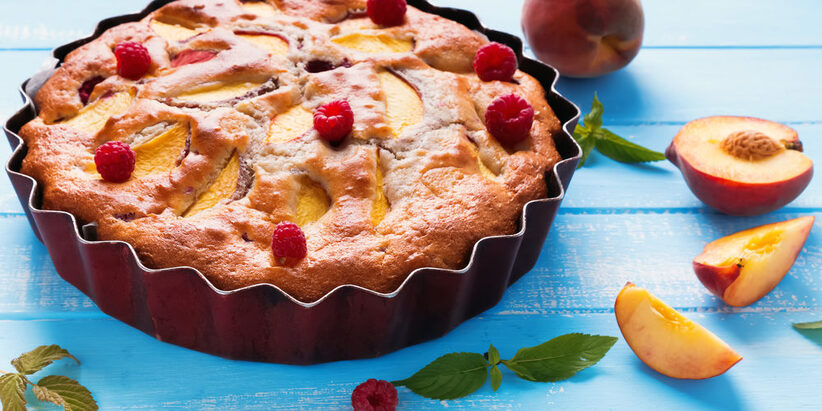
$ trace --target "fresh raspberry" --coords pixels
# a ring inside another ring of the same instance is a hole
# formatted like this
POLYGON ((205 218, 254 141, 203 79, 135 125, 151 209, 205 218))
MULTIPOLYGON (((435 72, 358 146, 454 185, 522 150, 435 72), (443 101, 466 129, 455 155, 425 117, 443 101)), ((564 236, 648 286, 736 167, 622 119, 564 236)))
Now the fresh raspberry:
POLYGON ((532 107, 526 100, 519 96, 514 94, 510 94, 496 98, 488 107, 485 114, 486 126, 489 132, 499 141, 504 144, 514 144, 523 140, 529 135, 534 116, 534 111, 532 107))
POLYGON ((370 379, 356 387, 352 394, 351 400, 354 411, 394 411, 398 403, 398 395, 396 389, 390 382, 382 380, 370 379))
POLYGON ((142 44, 135 42, 124 42, 116 45, 114 52, 117 62, 117 73, 123 77, 132 80, 138 80, 148 73, 152 61, 147 49, 142 44))
POLYGON ((78 93, 82 103, 85 105, 88 103, 91 94, 95 86, 105 79, 101 76, 96 76, 83 82, 81 86, 78 90, 78 93))
POLYGON ((272 251, 275 258, 284 258, 303 259, 307 254, 307 247, 305 235, 299 226, 290 222, 281 222, 276 227, 274 231, 272 243, 272 251))
POLYGON ((370 19, 376 24, 383 26, 395 26, 403 24, 405 14, 407 7, 406 0, 368 0, 366 11, 370 19))
POLYGON ((507 46, 496 42, 492 42, 482 47, 477 51, 473 64, 474 69, 481 80, 486 81, 498 80, 503 81, 510 81, 517 70, 517 58, 513 50, 507 46))
POLYGON ((96 149, 94 159, 97 170, 104 180, 117 183, 124 182, 129 179, 134 169, 136 160, 135 154, 128 144, 117 141, 109 141, 100 146, 96 149))
POLYGON ((314 127, 319 133, 321 138, 332 143, 338 142, 351 132, 353 125, 353 113, 349 103, 345 100, 335 100, 320 107, 315 111, 313 121, 314 127))

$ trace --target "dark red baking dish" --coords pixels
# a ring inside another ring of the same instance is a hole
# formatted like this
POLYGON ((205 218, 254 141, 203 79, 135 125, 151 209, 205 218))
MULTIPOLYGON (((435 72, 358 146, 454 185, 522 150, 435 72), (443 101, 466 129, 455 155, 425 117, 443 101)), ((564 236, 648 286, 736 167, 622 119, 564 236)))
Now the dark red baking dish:
POLYGON ((484 28, 474 14, 463 10, 436 7, 423 0, 409 0, 409 4, 422 10, 454 20, 514 49, 518 55, 521 69, 538 79, 547 91, 547 100, 562 123, 563 132, 554 139, 563 159, 546 176, 549 198, 529 202, 524 208, 517 234, 482 238, 474 247, 467 266, 459 270, 424 268, 415 270, 398 289, 390 293, 379 293, 352 285, 341 285, 314 303, 302 303, 271 284, 261 284, 230 291, 217 290, 197 269, 189 267, 150 269, 141 264, 132 246, 122 241, 95 241, 93 227, 79 227, 76 218, 67 212, 41 209, 41 193, 34 179, 19 172, 28 148, 16 134, 22 126, 37 115, 31 98, 70 51, 100 35, 104 30, 127 21, 136 21, 171 0, 156 0, 140 13, 110 18, 101 21, 92 36, 54 49, 54 66, 25 81, 21 88, 25 105, 6 122, 5 131, 14 150, 6 169, 36 235, 45 245, 60 275, 95 301, 102 311, 163 341, 234 359, 303 364, 379 356, 404 347, 444 335, 462 322, 496 305, 508 287, 534 266, 580 157, 580 149, 571 136, 579 115, 579 109, 553 89, 559 74, 556 70, 539 62, 522 56, 522 42, 518 37, 484 28))

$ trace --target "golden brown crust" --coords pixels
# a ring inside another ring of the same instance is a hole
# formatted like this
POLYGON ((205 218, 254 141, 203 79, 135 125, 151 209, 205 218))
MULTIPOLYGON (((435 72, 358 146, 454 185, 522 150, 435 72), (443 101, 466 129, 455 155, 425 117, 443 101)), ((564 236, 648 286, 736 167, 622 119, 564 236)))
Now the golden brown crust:
POLYGON ((547 195, 544 175, 560 158, 552 142, 561 125, 546 102, 544 89, 531 76, 518 71, 513 82, 481 82, 471 70, 473 55, 487 39, 455 22, 409 8, 405 25, 380 29, 361 15, 365 0, 273 0, 268 3, 243 3, 233 0, 179 0, 160 9, 141 21, 116 27, 74 51, 35 97, 40 116, 22 128, 20 133, 30 149, 21 169, 41 183, 45 208, 67 210, 84 222, 97 222, 99 238, 131 242, 146 265, 153 267, 187 265, 197 268, 219 288, 232 289, 258 283, 273 283, 301 301, 313 301, 342 284, 353 284, 381 292, 392 292, 417 267, 461 268, 475 242, 485 236, 513 233, 524 203, 547 195), (105 141, 118 140, 137 146, 175 128, 181 126, 188 136, 170 171, 150 174, 117 185, 100 180, 93 170, 93 150, 105 141), (335 148, 320 140, 311 126, 285 138, 270 137, 281 119, 341 98, 349 100, 356 118, 352 138, 335 148), (307 258, 286 265, 271 256, 271 236, 276 223, 301 219, 301 191, 309 181, 325 193, 331 206, 314 221, 303 222, 309 249, 307 258), (526 98, 536 110, 530 137, 515 147, 502 147, 484 128, 484 111, 494 98, 514 92, 526 98), (393 130, 383 80, 386 72, 399 78, 419 94, 424 117, 400 130, 393 130), (149 49, 153 63, 148 76, 137 82, 117 77, 113 47, 121 41, 139 41, 149 49), (77 93, 81 84, 96 75, 106 78, 91 93, 89 106, 121 97, 129 104, 96 127, 80 128, 71 120, 86 110, 77 93), (376 53, 350 49, 331 39, 357 33, 378 33, 413 44, 412 52, 376 53), (198 213, 188 212, 234 158, 240 163, 235 192, 198 213), (246 36, 269 33, 287 41, 287 53, 259 47, 246 36), (193 49, 214 54, 211 60, 173 67, 174 58, 193 49), (159 31, 170 24, 188 28, 191 38, 164 38, 159 31), (208 100, 190 94, 231 87, 238 91, 208 100), (333 69, 312 73, 305 69, 320 60, 333 69), (384 194, 386 212, 375 211, 384 194))

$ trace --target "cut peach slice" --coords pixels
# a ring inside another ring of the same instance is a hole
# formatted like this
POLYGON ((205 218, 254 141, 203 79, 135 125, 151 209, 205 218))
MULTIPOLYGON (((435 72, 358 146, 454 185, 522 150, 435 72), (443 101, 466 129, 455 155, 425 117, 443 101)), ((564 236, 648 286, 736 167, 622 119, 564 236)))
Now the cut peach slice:
POLYGON ((177 96, 178 99, 191 102, 204 103, 222 101, 245 95, 247 93, 260 87, 264 83, 250 82, 234 82, 232 83, 220 83, 203 86, 177 96))
POLYGON ((327 212, 331 205, 331 200, 322 185, 307 176, 303 175, 298 178, 299 188, 297 200, 296 217, 296 221, 299 226, 303 227, 320 219, 327 212))
POLYGON ((94 102, 82 108, 77 115, 60 123, 67 126, 93 134, 98 132, 105 124, 107 120, 113 116, 121 114, 130 106, 133 100, 133 95, 129 92, 118 92, 113 94, 99 98, 94 102))
POLYGON ((796 131, 789 127, 775 122, 749 117, 715 116, 692 121, 685 125, 674 138, 666 153, 667 158, 679 168, 688 186, 698 198, 706 204, 724 213, 734 215, 757 215, 778 209, 796 198, 808 186, 813 174, 813 165, 811 160, 801 152, 802 146, 796 131))
POLYGON ((301 136, 313 127, 313 114, 300 105, 296 105, 284 112, 275 116, 272 120, 269 127, 268 135, 266 139, 266 143, 279 143, 292 140, 301 136))
POLYGON ((647 291, 629 282, 620 292, 615 303, 615 313, 618 325, 627 343, 637 356, 649 367, 669 377, 684 379, 703 379, 722 374, 742 359, 730 346, 702 326, 688 319, 647 291))
POLYGON ((400 136, 404 129, 409 126, 419 123, 423 118, 424 108, 419 95, 416 90, 412 87, 403 79, 391 72, 387 71, 380 71, 378 75, 385 98, 386 109, 386 113, 388 124, 392 130, 395 137, 400 136))
POLYGON ((200 33, 199 30, 192 29, 179 25, 166 23, 152 19, 150 23, 149 23, 152 30, 159 36, 169 42, 177 42, 186 40, 200 33))
POLYGON ((140 178, 151 175, 160 174, 166 174, 176 167, 178 161, 186 146, 186 142, 188 137, 189 129, 187 124, 177 123, 147 142, 138 145, 133 148, 136 158, 135 168, 132 174, 132 178, 140 178))
POLYGON ((801 251, 815 220, 812 215, 753 228, 724 237, 709 243, 701 254, 694 259, 693 266, 697 277, 709 290, 728 304, 734 306, 747 306, 757 301, 769 293, 782 279, 790 269, 801 251))
POLYGON ((396 53, 404 53, 412 51, 413 47, 413 42, 409 40, 401 39, 382 33, 373 34, 359 33, 351 33, 332 38, 331 41, 343 47, 371 54, 396 53))
POLYGON ((244 32, 238 32, 237 34, 239 37, 252 43, 259 48, 263 49, 276 56, 286 56, 289 52, 289 43, 284 39, 276 34, 244 32))
POLYGON ((385 217, 390 207, 390 205, 383 189, 384 177, 381 167, 378 162, 375 173, 376 177, 375 195, 370 215, 372 225, 377 226, 385 217))
POLYGON ((196 201, 189 208, 183 215, 183 217, 189 217, 209 208, 213 207, 222 200, 230 198, 236 190, 239 178, 239 163, 238 154, 233 154, 226 166, 221 170, 217 177, 207 190, 200 194, 196 201))
POLYGON ((263 1, 255 1, 253 2, 242 2, 241 5, 246 11, 252 14, 262 17, 273 17, 278 14, 278 10, 273 6, 263 1))

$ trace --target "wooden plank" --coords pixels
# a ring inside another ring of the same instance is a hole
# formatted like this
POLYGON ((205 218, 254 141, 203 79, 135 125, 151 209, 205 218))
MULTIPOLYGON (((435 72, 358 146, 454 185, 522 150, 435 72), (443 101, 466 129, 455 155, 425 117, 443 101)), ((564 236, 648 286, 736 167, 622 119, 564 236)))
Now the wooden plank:
POLYGON ((0 321, 0 363, 5 364, 16 355, 41 344, 59 343, 80 359, 82 366, 63 360, 32 378, 54 373, 73 377, 89 388, 103 409, 170 408, 203 409, 345 409, 350 406, 350 393, 357 384, 369 378, 396 379, 407 377, 437 356, 454 351, 484 352, 492 342, 506 359, 524 345, 534 345, 565 332, 585 332, 617 336, 621 339, 599 364, 566 381, 550 384, 524 382, 505 370, 501 391, 493 393, 488 382, 477 393, 464 399, 442 402, 422 398, 404 389, 400 389, 400 409, 476 408, 519 409, 644 409, 665 403, 667 409, 792 409, 818 405, 822 396, 817 386, 818 362, 808 360, 819 357, 820 334, 801 334, 791 329, 790 322, 822 316, 818 313, 703 313, 689 315, 724 339, 745 358, 725 375, 706 381, 681 381, 663 377, 643 365, 623 342, 612 313, 573 315, 490 316, 471 320, 443 338, 396 352, 379 359, 342 362, 312 366, 293 366, 231 361, 159 342, 117 321, 104 319, 33 321, 0 321))
MULTIPOLYGON (((509 290, 502 302, 495 308, 494 315, 518 315, 522 314, 567 315, 611 310, 615 297, 625 282, 632 281, 651 290, 672 305, 689 312, 772 312, 822 309, 822 285, 817 278, 822 267, 822 231, 816 226, 792 270, 773 292, 754 305, 744 308, 729 308, 707 291, 696 278, 691 267, 691 260, 702 251, 704 244, 722 236, 753 226, 793 218, 799 214, 777 213, 755 218, 731 218, 710 214, 688 213, 623 213, 616 211, 612 214, 565 213, 558 216, 552 228, 536 267, 509 290)), ((98 311, 86 297, 58 277, 43 246, 35 239, 23 216, 5 216, 2 223, 8 235, 0 241, 0 261, 7 261, 0 273, 0 303, 0 318, 18 318, 22 315, 47 318, 64 317, 68 311, 90 316, 98 311)))
MULTIPOLYGON (((822 46, 822 29, 817 23, 820 15, 805 10, 814 10, 815 0, 793 0, 782 2, 751 2, 743 0, 728 0, 720 2, 708 0, 643 1, 646 19, 645 47, 817 47, 822 46), (740 17, 743 9, 745 18, 740 17)), ((32 0, 24 2, 2 0, 3 12, 0 16, 0 45, 5 48, 52 48, 90 34, 97 22, 104 18, 140 10, 147 4, 148 0, 126 0, 103 2, 92 0, 74 0, 70 2, 55 2, 48 0, 32 0)), ((520 19, 523 0, 473 0, 469 5, 463 0, 432 0, 437 5, 472 9, 488 27, 509 32, 521 36, 520 19)))

